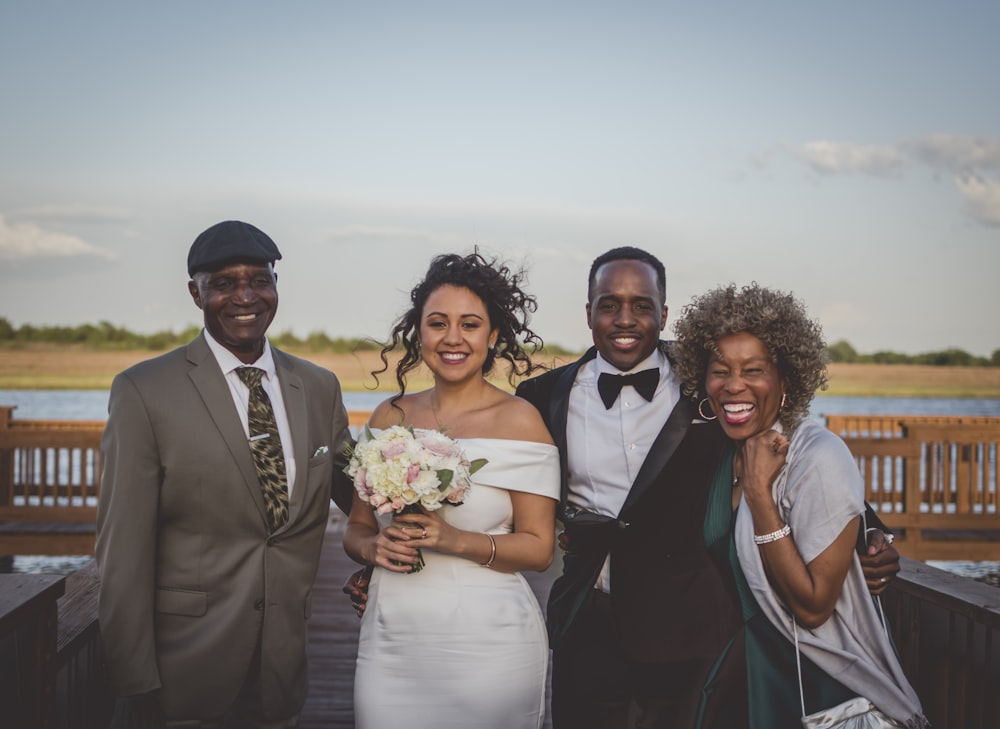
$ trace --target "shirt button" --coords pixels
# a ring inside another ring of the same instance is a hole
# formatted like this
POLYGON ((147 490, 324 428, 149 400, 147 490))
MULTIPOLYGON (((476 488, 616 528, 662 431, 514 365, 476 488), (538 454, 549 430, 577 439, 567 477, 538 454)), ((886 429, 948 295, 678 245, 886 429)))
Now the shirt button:
POLYGON ((632 443, 628 446, 630 450, 634 450, 636 448, 636 444, 634 443, 632 443))

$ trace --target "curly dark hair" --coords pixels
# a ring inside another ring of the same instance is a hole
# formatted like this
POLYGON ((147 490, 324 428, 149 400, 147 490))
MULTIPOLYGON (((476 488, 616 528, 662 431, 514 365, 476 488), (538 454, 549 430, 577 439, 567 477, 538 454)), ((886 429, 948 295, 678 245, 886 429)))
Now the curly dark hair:
POLYGON ((506 360, 510 365, 508 380, 512 386, 517 377, 529 375, 543 366, 533 363, 531 355, 542 348, 543 340, 529 328, 530 314, 537 309, 537 299, 520 288, 526 276, 523 270, 512 270, 508 265, 495 259, 487 260, 477 250, 470 255, 442 254, 433 259, 425 276, 410 292, 411 307, 398 319, 380 353, 383 367, 370 373, 375 377, 389 369, 387 354, 402 344, 404 352, 396 367, 396 380, 400 392, 390 400, 394 405, 405 393, 405 375, 421 363, 419 329, 424 306, 429 296, 442 285, 451 285, 469 289, 482 301, 488 313, 490 329, 499 329, 499 334, 494 348, 488 351, 482 370, 484 376, 493 370, 497 357, 506 360))
POLYGON ((802 421, 817 390, 827 388, 827 353, 820 325, 808 317, 802 303, 790 294, 761 287, 755 282, 740 289, 734 284, 717 288, 694 298, 683 310, 673 328, 677 338, 673 351, 675 358, 674 369, 687 396, 704 391, 709 359, 717 353, 716 343, 724 337, 746 331, 759 338, 772 356, 785 383, 785 402, 779 413, 781 424, 790 432, 802 421))

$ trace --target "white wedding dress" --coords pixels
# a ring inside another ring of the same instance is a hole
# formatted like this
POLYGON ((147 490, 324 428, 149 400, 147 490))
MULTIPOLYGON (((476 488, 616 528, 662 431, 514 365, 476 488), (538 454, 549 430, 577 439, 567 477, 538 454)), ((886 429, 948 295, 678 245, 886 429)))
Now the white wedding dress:
MULTIPOLYGON (((543 617, 533 592, 520 574, 504 573, 485 568, 472 561, 423 549, 425 568, 409 575, 375 568, 361 625, 355 681, 355 719, 357 729, 446 729, 537 729, 542 725, 548 649, 543 617)), ((470 460, 486 458, 489 462, 472 477, 473 485, 461 506, 444 505, 439 513, 449 523, 461 529, 501 535, 513 531, 513 514, 509 491, 521 491, 558 499, 560 484, 558 451, 554 446, 524 441, 475 438, 459 441, 470 460)), ((389 523, 391 514, 379 518, 383 526, 389 523)))

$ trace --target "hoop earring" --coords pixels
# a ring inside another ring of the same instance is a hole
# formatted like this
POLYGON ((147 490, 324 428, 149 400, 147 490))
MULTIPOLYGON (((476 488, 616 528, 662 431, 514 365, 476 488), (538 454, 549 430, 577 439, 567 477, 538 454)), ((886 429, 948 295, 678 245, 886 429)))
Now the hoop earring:
POLYGON ((698 403, 698 413, 704 420, 709 421, 716 420, 717 416, 713 414, 711 417, 705 415, 703 411, 703 405, 710 400, 707 397, 698 403))

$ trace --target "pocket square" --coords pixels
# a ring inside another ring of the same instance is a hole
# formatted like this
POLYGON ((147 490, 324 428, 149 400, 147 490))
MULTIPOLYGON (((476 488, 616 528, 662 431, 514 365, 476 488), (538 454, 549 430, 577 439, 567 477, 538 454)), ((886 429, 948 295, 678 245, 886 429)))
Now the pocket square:
POLYGON ((325 454, 329 450, 327 446, 320 446, 315 452, 312 457, 314 458, 321 455, 325 454))

